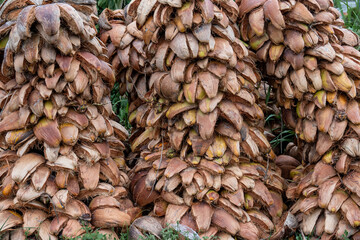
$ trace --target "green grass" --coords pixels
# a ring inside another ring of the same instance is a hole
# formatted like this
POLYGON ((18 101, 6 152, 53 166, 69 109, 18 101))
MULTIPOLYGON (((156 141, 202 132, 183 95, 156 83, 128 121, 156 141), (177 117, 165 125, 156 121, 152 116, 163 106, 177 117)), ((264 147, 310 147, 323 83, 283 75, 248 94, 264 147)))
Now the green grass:
POLYGON ((85 234, 82 235, 84 236, 78 237, 77 237, 69 239, 70 240, 107 240, 108 236, 109 235, 103 234, 102 234, 95 229, 94 231, 91 227, 90 227, 86 225, 83 225, 83 229, 85 230, 85 234))
POLYGON ((265 122, 268 124, 273 121, 282 123, 281 124, 281 126, 277 128, 271 129, 273 134, 275 135, 275 138, 270 141, 270 143, 273 149, 278 148, 279 148, 280 154, 283 154, 288 143, 293 142, 296 136, 295 132, 292 130, 286 127, 286 126, 282 120, 281 114, 269 114, 271 115, 267 116, 265 122))
MULTIPOLYGON (((99 233, 98 229, 94 229, 85 224, 84 223, 83 228, 85 232, 81 237, 67 238, 59 237, 60 240, 107 240, 109 236, 105 234, 99 233)), ((181 239, 188 240, 191 238, 186 237, 181 238, 180 234, 175 229, 171 227, 167 227, 162 230, 161 235, 162 239, 167 240, 177 240, 181 239)), ((305 236, 300 232, 296 232, 295 236, 295 240, 308 240, 313 239, 313 233, 309 236, 305 236)), ((129 231, 121 233, 117 237, 121 240, 129 240, 129 231)), ((141 237, 137 240, 159 240, 153 235, 148 234, 143 237, 141 237)), ((37 233, 35 231, 34 235, 29 238, 27 233, 25 232, 26 237, 25 240, 36 240, 40 239, 37 233)), ((217 237, 204 237, 201 239, 197 237, 191 239, 192 240, 217 240, 217 237)), ((344 233, 340 239, 343 240, 350 240, 350 238, 346 229, 344 233)), ((4 236, 4 232, 0 237, 0 240, 2 240, 4 236)), ((235 238, 236 240, 240 240, 239 238, 235 238)), ((2 227, 0 225, 0 232, 2 227)), ((186 232, 182 234, 186 235, 186 232)), ((319 239, 321 238, 316 238, 319 239)))
POLYGON ((117 9, 121 9, 125 7, 131 0, 98 0, 97 3, 98 8, 99 12, 100 13, 103 9, 108 8, 113 10, 117 9))
MULTIPOLYGON (((283 154, 288 143, 293 142, 296 136, 295 132, 287 127, 285 123, 283 121, 281 111, 278 113, 272 113, 276 111, 273 111, 269 112, 265 112, 265 126, 270 127, 271 133, 275 136, 270 142, 270 143, 274 151, 278 154, 283 154), (274 123, 279 123, 275 125, 274 124, 274 123), (279 127, 274 127, 274 126, 278 126, 279 127)), ((270 106, 274 104, 275 99, 271 98, 271 93, 272 95, 273 91, 272 87, 269 87, 266 94, 265 104, 270 107, 270 106)))
MULTIPOLYGON (((174 230, 175 229, 170 228, 166 228, 162 230, 161 235, 163 239, 173 240, 177 240, 181 238, 180 237, 179 233, 174 230)), ((148 234, 144 236, 146 237, 140 237, 140 239, 138 240, 157 240, 157 238, 153 235, 148 234)))
POLYGON ((128 96, 121 96, 119 90, 119 83, 117 82, 112 90, 111 94, 111 98, 112 106, 114 113, 118 116, 120 120, 119 121, 126 129, 130 130, 131 126, 128 120, 128 113, 129 103, 127 97, 128 96))
MULTIPOLYGON (((295 240, 309 240, 314 239, 312 233, 310 236, 306 236, 299 232, 298 231, 295 235, 295 240)), ((348 233, 346 229, 343 235, 342 233, 342 235, 340 239, 343 240, 350 240, 350 236, 349 238, 348 233)), ((316 239, 316 240, 320 240, 320 237, 319 237, 317 238, 316 239)))
MULTIPOLYGON (((60 236, 59 239, 62 240, 105 240, 109 239, 109 235, 103 234, 99 232, 99 229, 94 229, 84 223, 83 226, 84 231, 85 229, 85 233, 80 236, 73 238, 65 238, 60 236)), ((174 229, 170 227, 168 227, 163 229, 160 235, 164 240, 177 240, 181 239, 181 238, 180 234, 174 229)), ((28 231, 25 231, 25 240, 39 240, 40 238, 36 232, 30 236, 29 237, 28 231)), ((118 233, 118 238, 121 240, 128 240, 129 238, 129 231, 122 233, 118 233)), ((217 240, 216 236, 211 238, 205 237, 201 239, 199 238, 193 238, 183 237, 182 239, 187 240, 217 240)), ((148 234, 143 237, 141 237, 137 240, 159 240, 153 235, 148 234)), ((0 240, 3 240, 2 235, 0 235, 0 240)), ((182 234, 186 235, 186 233, 182 234)), ((1 227, 0 230, 1 232, 1 227)))

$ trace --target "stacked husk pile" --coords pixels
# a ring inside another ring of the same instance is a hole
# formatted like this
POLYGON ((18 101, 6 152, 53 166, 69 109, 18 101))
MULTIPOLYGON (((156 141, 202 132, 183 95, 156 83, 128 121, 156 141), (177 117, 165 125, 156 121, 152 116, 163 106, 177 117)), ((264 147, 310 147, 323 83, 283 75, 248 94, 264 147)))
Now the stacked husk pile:
POLYGON ((139 211, 127 197, 128 193, 126 189, 129 182, 123 152, 125 148, 122 142, 127 139, 128 133, 121 125, 115 122, 109 95, 111 89, 115 81, 114 74, 107 61, 105 45, 96 37, 96 2, 91 0, 78 2, 60 3, 53 1, 10 0, 4 2, 0 9, 2 19, 12 25, 2 65, 2 74, 8 78, 1 78, 1 89, 2 93, 0 122, 1 146, 5 150, 0 153, 0 232, 11 239, 25 239, 25 232, 28 237, 35 234, 41 239, 69 238, 78 236, 85 232, 83 224, 95 227, 101 227, 106 234, 114 234, 110 228, 127 227, 139 211))
MULTIPOLYGON (((284 118, 295 131, 301 141, 297 147, 302 156, 303 163, 310 165, 301 167, 291 173, 296 183, 292 184, 287 192, 288 198, 297 200, 290 212, 295 213, 301 222, 301 229, 308 236, 315 230, 315 235, 324 239, 341 238, 346 229, 349 237, 359 231, 360 221, 360 181, 359 160, 360 108, 358 99, 360 68, 360 52, 354 48, 359 42, 357 35, 343 27, 343 22, 340 18, 340 13, 334 8, 332 0, 287 1, 269 0, 256 1, 244 0, 238 1, 240 12, 240 29, 242 39, 248 42, 260 61, 267 79, 277 88, 277 102, 283 106, 284 118)), ((292 160, 284 158, 278 162, 284 165, 292 160)))
POLYGON ((178 222, 192 228, 202 236, 219 236, 229 240, 234 236, 240 236, 245 239, 259 239, 271 236, 276 239, 284 233, 283 223, 286 218, 282 198, 284 183, 279 170, 273 163, 274 155, 262 129, 264 115, 258 104, 258 95, 256 88, 261 78, 255 67, 254 56, 240 40, 240 33, 236 23, 240 11, 233 0, 215 1, 208 0, 200 1, 133 0, 123 11, 107 11, 99 17, 102 22, 101 38, 109 48, 108 56, 124 89, 130 92, 131 103, 129 108, 130 120, 133 126, 133 133, 130 139, 132 151, 130 158, 136 162, 132 172, 131 190, 135 201, 141 206, 151 206, 151 215, 159 217, 164 225, 178 222))
POLYGON ((144 96, 147 91, 146 86, 146 77, 151 77, 152 70, 149 65, 145 50, 145 44, 143 40, 143 33, 137 28, 136 23, 129 20, 125 21, 124 13, 125 13, 123 9, 113 11, 109 9, 105 9, 99 16, 100 38, 106 45, 107 50, 107 56, 111 65, 115 72, 116 81, 120 84, 119 88, 121 94, 130 93, 129 102, 131 106, 137 106, 142 102, 146 101, 144 96))

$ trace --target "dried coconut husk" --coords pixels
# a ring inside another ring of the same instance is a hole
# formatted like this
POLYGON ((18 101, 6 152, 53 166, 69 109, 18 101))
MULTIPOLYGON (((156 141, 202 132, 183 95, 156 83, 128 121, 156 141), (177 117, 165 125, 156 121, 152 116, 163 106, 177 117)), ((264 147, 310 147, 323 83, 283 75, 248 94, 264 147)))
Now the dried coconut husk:
MULTIPOLYGON (((121 11, 104 11, 100 18, 102 29, 101 37, 106 43, 121 80, 122 92, 126 90, 130 93, 129 119, 134 128, 130 141, 133 153, 129 157, 134 164, 131 187, 135 201, 142 206, 154 203, 153 213, 171 222, 184 219, 191 228, 198 230, 190 210, 196 203, 213 204, 224 210, 225 216, 221 210, 210 225, 213 209, 206 218, 206 224, 201 227, 201 231, 210 234, 225 232, 237 234, 249 239, 255 239, 268 236, 271 230, 282 232, 283 225, 276 226, 282 214, 282 197, 271 197, 270 190, 264 184, 266 174, 257 172, 256 167, 262 168, 267 164, 261 156, 266 156, 271 159, 275 157, 268 142, 263 134, 262 126, 264 117, 258 103, 255 85, 260 81, 260 75, 255 69, 254 56, 239 39, 239 33, 235 24, 239 9, 233 1, 216 2, 208 1, 186 3, 165 1, 132 1, 126 9, 126 15, 121 11), (248 210, 252 215, 248 215, 245 205, 245 196, 242 204, 235 205, 225 198, 243 187, 252 189, 256 186, 255 193, 245 195, 251 197, 248 210), (271 215, 266 208, 276 204, 279 215, 271 215), (240 167, 242 160, 250 166, 244 166, 249 177, 243 177, 240 167), (222 225, 222 217, 234 222, 233 228, 222 225), (172 204, 179 209, 178 217, 172 215, 172 204), (240 224, 248 225, 249 230, 241 232, 240 224), (260 199, 264 192, 267 192, 268 199, 260 199)), ((271 171, 272 179, 271 184, 276 196, 283 191, 283 184, 279 169, 274 166, 271 171)))
POLYGON ((257 51, 256 55, 260 61, 259 67, 265 71, 266 79, 277 89, 276 96, 277 103, 285 109, 290 109, 283 111, 285 121, 295 130, 300 139, 308 143, 312 154, 303 154, 305 162, 316 162, 343 137, 344 137, 351 127, 358 124, 358 106, 356 98, 358 69, 353 64, 359 56, 355 48, 359 43, 358 37, 349 30, 345 29, 339 13, 330 1, 314 2, 303 2, 294 1, 282 2, 273 0, 254 4, 249 1, 239 1, 239 8, 246 10, 241 14, 239 22, 242 40, 250 43, 251 48, 257 51))
MULTIPOLYGON (((359 219, 358 192, 357 180, 358 174, 356 167, 351 167, 347 169, 344 175, 339 172, 339 165, 334 165, 320 161, 314 165, 309 165, 306 167, 299 167, 291 171, 294 181, 289 187, 287 191, 287 198, 297 200, 290 210, 301 222, 300 227, 305 234, 308 235, 315 230, 315 236, 322 237, 326 237, 330 239, 341 239, 346 229, 349 238, 358 232, 359 219)), ((357 166, 356 161, 350 157, 343 151, 339 156, 339 162, 348 157, 349 166, 357 166)))
POLYGON ((60 237, 77 237, 84 233, 83 222, 91 227, 118 228, 128 227, 133 220, 140 215, 140 210, 129 200, 126 188, 129 182, 124 156, 125 145, 121 142, 127 139, 128 133, 126 129, 114 121, 115 116, 112 110, 109 95, 115 81, 115 76, 106 56, 107 51, 103 42, 96 37, 96 22, 95 1, 65 2, 52 1, 37 1, 4 1, 0 8, 1 18, 10 22, 0 26, 0 40, 10 31, 7 43, 4 43, 4 58, 2 66, 1 89, 0 119, 1 145, 5 150, 1 154, 0 169, 0 198, 3 202, 0 214, 10 217, 11 222, 0 230, 2 234, 6 232, 13 239, 22 239, 22 228, 29 229, 28 237, 36 235, 43 239, 56 239, 60 237), (91 199, 95 200, 97 196, 115 198, 116 205, 90 207, 91 199))
MULTIPOLYGON (((324 239, 340 238, 347 227, 351 236, 357 232, 356 220, 357 216, 356 206, 349 200, 340 212, 344 201, 338 202, 345 196, 349 197, 355 191, 356 187, 352 181, 347 181, 348 176, 353 177, 357 166, 356 157, 358 153, 357 140, 359 135, 357 130, 359 102, 357 95, 359 70, 355 63, 358 62, 359 53, 355 48, 359 43, 359 39, 356 34, 344 28, 344 24, 340 14, 331 1, 263 1, 255 4, 250 1, 238 1, 240 9, 246 10, 239 20, 242 39, 251 45, 260 61, 259 66, 265 74, 267 79, 276 89, 276 97, 278 104, 282 107, 283 117, 286 123, 294 129, 300 141, 296 146, 290 146, 294 155, 307 167, 300 167, 290 172, 290 176, 297 182, 289 186, 287 193, 288 198, 297 200, 291 211, 302 221, 302 229, 305 234, 310 234, 315 229, 315 235, 324 239), (350 206, 355 208, 351 213, 347 210, 350 206), (334 203, 328 203, 334 198, 334 203), (322 178, 326 182, 319 182, 322 178)), ((295 165, 285 159, 279 159, 282 168, 292 169, 295 165)))
POLYGON ((285 232, 283 222, 279 219, 285 211, 280 193, 283 187, 281 178, 276 172, 276 168, 267 171, 269 179, 265 184, 261 181, 266 170, 260 163, 254 163, 246 158, 241 158, 240 162, 232 162, 228 165, 221 166, 216 163, 202 159, 198 165, 188 161, 183 161, 176 157, 170 157, 165 154, 170 149, 165 149, 163 159, 158 152, 147 154, 135 167, 130 188, 134 199, 141 207, 153 202, 154 204, 152 215, 159 217, 164 217, 164 225, 178 222, 206 235, 207 231, 216 229, 214 233, 226 232, 232 235, 238 235, 250 239, 257 239, 265 235, 272 230, 277 233, 273 238, 280 238, 285 232), (216 210, 224 209, 219 216, 213 215, 216 210), (239 226, 249 226, 243 232, 239 226), (146 162, 150 163, 151 168, 146 167, 146 162), (279 222, 276 226, 271 222, 279 222))

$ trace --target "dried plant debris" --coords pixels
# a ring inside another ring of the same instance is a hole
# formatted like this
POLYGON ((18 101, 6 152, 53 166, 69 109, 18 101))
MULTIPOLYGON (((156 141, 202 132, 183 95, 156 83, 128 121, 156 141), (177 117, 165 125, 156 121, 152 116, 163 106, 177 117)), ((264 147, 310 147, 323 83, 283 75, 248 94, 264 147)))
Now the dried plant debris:
POLYGON ((98 18, 95 13, 95 1, 53 1, 39 2, 19 1, 5 1, 1 7, 1 18, 7 21, 1 28, 10 23, 8 40, 5 47, 0 88, 1 98, 0 130, 2 151, 0 155, 0 218, 1 234, 12 239, 25 239, 25 230, 28 237, 34 234, 41 239, 73 238, 86 233, 82 224, 105 229, 129 227, 131 223, 141 212, 128 197, 127 187, 129 183, 124 154, 125 147, 123 143, 128 137, 127 130, 115 121, 110 102, 110 91, 115 82, 115 76, 111 66, 108 62, 106 46, 96 37, 97 31, 95 25, 98 18))
POLYGON ((238 1, 239 8, 245 11, 239 20, 242 39, 246 41, 256 53, 265 76, 276 90, 277 103, 282 106, 284 120, 294 130, 299 139, 298 145, 288 146, 289 153, 305 164, 295 169, 296 161, 288 157, 282 157, 276 161, 282 169, 287 169, 288 174, 294 181, 287 190, 287 197, 296 201, 291 210, 301 223, 300 227, 305 235, 312 235, 324 239, 342 239, 346 229, 348 237, 358 238, 358 223, 360 219, 356 186, 359 129, 359 100, 358 96, 359 86, 359 72, 358 63, 360 55, 356 48, 359 44, 359 37, 345 27, 339 11, 333 6, 333 2, 328 0, 314 1, 273 1, 238 1))
POLYGON ((134 0, 123 10, 104 10, 99 19, 100 37, 108 47, 108 57, 112 61, 116 74, 116 80, 120 82, 120 93, 128 92, 130 100, 129 119, 133 127, 130 139, 132 152, 127 159, 132 165, 130 190, 136 203, 140 206, 151 206, 151 214, 160 218, 164 226, 177 222, 198 232, 201 237, 208 236, 228 237, 237 235, 247 239, 258 239, 270 236, 274 239, 282 237, 287 229, 293 227, 284 223, 288 215, 282 201, 285 184, 279 168, 273 163, 275 156, 263 132, 264 114, 260 107, 257 86, 260 82, 260 74, 255 66, 256 57, 240 39, 240 33, 237 23, 239 8, 234 1, 147 1, 134 0))

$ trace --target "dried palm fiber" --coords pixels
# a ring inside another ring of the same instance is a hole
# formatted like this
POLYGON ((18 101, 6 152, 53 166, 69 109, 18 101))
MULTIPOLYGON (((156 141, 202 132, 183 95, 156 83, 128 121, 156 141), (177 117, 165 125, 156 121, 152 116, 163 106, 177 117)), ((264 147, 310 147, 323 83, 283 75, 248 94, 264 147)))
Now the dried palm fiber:
MULTIPOLYGON (((253 61, 253 57, 239 38, 239 34, 235 23, 238 13, 238 7, 231 1, 191 1, 186 3, 179 1, 131 1, 117 23, 141 30, 142 36, 129 34, 135 39, 143 40, 138 49, 134 44, 136 40, 123 47, 144 58, 143 67, 151 66, 151 70, 134 69, 142 77, 128 85, 127 89, 134 98, 129 108, 131 122, 134 128, 130 141, 134 153, 138 153, 139 157, 133 170, 131 188, 135 201, 141 206, 152 204, 152 214, 162 218, 164 224, 177 222, 189 226, 204 236, 221 235, 239 235, 246 239, 258 239, 274 233, 273 237, 281 236, 285 219, 281 194, 285 188, 278 168, 271 162, 274 155, 268 142, 262 132, 263 114, 257 103, 256 87, 260 78, 253 61)), ((105 29, 101 34, 108 46, 127 38, 126 31, 119 32, 105 29)), ((117 50, 116 61, 132 58, 131 54, 123 55, 117 50)), ((125 71, 130 75, 125 65, 121 63, 119 71, 125 71)))
POLYGON ((120 83, 120 93, 123 94, 126 92, 130 93, 129 100, 130 104, 141 101, 145 101, 144 96, 146 92, 146 88, 144 90, 144 85, 146 86, 146 76, 151 76, 152 70, 147 61, 147 57, 144 48, 145 44, 143 40, 143 33, 137 28, 135 20, 132 22, 126 21, 123 9, 113 11, 109 9, 105 9, 99 17, 100 39, 105 43, 108 50, 107 56, 115 72, 116 81, 120 83))
MULTIPOLYGON (((127 93, 127 97, 130 105, 129 110, 133 115, 129 117, 132 119, 136 116, 136 111, 133 111, 140 106, 144 107, 153 100, 145 94, 148 92, 147 85, 152 72, 145 50, 145 44, 143 40, 143 32, 137 28, 136 23, 137 22, 125 17, 125 12, 123 9, 115 10, 105 9, 99 17, 99 22, 100 32, 99 37, 105 44, 108 50, 107 56, 115 73, 115 77, 119 87, 120 95, 127 93)), ((127 155, 129 159, 136 159, 137 152, 131 152, 127 155)), ((139 126, 135 126, 134 130, 141 133, 144 129, 139 129, 139 126)), ((145 123, 142 123, 142 127, 145 127, 145 123)), ((132 161, 128 161, 131 166, 132 161)))
MULTIPOLYGON (((132 21, 131 18, 125 18, 125 11, 122 9, 113 11, 109 9, 105 9, 99 17, 99 22, 100 32, 99 37, 104 42, 108 49, 107 56, 115 73, 115 77, 119 87, 120 95, 127 93, 127 97, 130 104, 129 110, 132 114, 129 119, 134 118, 136 115, 135 109, 140 106, 144 107, 152 100, 145 94, 148 92, 147 87, 147 83, 152 72, 145 50, 145 44, 143 40, 143 33, 136 27, 136 21, 132 21)), ((131 167, 136 161, 138 153, 133 151, 127 154, 127 159, 132 159, 135 161, 127 161, 131 167)), ((139 133, 144 132, 143 128, 135 125, 133 129, 134 130, 139 133)), ((145 123, 143 123, 141 127, 145 127, 145 123)), ((134 133, 133 137, 137 135, 134 133)))
MULTIPOLYGON (((360 217, 359 178, 360 174, 358 157, 360 156, 359 149, 359 138, 358 134, 350 129, 347 129, 346 137, 336 142, 321 158, 318 162, 309 164, 305 167, 300 165, 295 169, 291 171, 289 175, 293 178, 293 183, 289 184, 288 189, 286 194, 288 199, 297 200, 291 209, 291 213, 295 214, 297 218, 301 222, 301 229, 306 235, 314 234, 322 239, 343 239, 344 234, 355 239, 360 238, 360 217)), ((302 141, 296 146, 291 149, 294 155, 301 157, 298 159, 307 159, 303 155, 308 153, 303 150, 311 144, 302 141)), ((279 162, 283 165, 279 168, 294 168, 287 159, 282 159, 279 162)))
POLYGON ((281 2, 273 1, 259 1, 255 4, 251 1, 241 1, 239 7, 242 11, 240 23, 241 36, 244 41, 248 41, 253 50, 257 51, 257 58, 263 63, 258 66, 263 67, 266 78, 277 90, 277 101, 284 109, 284 118, 292 128, 296 129, 299 138, 309 143, 318 143, 307 146, 306 162, 315 162, 351 128, 357 131, 358 117, 357 111, 356 92, 358 85, 359 68, 356 63, 359 59, 359 53, 354 47, 359 43, 357 35, 342 27, 343 23, 340 18, 340 14, 332 5, 332 1, 285 1, 281 2))
POLYGON ((2 72, 8 79, 1 79, 7 97, 4 99, 0 119, 1 145, 5 150, 0 155, 0 218, 1 232, 6 234, 10 239, 25 239, 24 231, 28 231, 28 237, 35 233, 42 239, 51 239, 76 237, 85 232, 80 222, 105 229, 127 227, 140 211, 128 198, 127 188, 129 181, 123 153, 125 147, 122 142, 128 138, 128 131, 115 121, 109 96, 110 90, 115 81, 114 73, 107 62, 106 49, 103 43, 97 38, 95 25, 97 18, 93 11, 95 1, 87 1, 66 3, 21 1, 5 1, 0 9, 1 17, 8 21, 14 21, 5 50, 2 72))
MULTIPOLYGON (((300 140, 298 145, 293 148, 295 154, 300 155, 304 165, 311 163, 306 168, 300 167, 290 173, 296 182, 290 185, 287 194, 289 199, 298 199, 292 210, 302 222, 301 228, 305 234, 309 234, 315 229, 316 235, 325 239, 340 238, 347 227, 350 236, 358 231, 359 211, 358 201, 352 201, 357 192, 354 187, 358 184, 354 178, 357 174, 356 148, 351 144, 359 138, 358 131, 359 100, 357 96, 359 71, 358 64, 360 53, 354 48, 359 42, 358 37, 352 32, 344 28, 339 12, 333 7, 332 1, 323 0, 315 1, 271 1, 245 1, 239 2, 239 8, 243 10, 240 22, 242 37, 255 50, 270 83, 277 88, 277 100, 283 107, 284 118, 291 127, 295 129, 300 140), (351 213, 347 210, 353 209, 351 213)), ((281 163, 286 165, 286 159, 281 163)))
MULTIPOLYGON (((297 200, 290 210, 297 218, 300 223, 300 229, 307 235, 311 235, 325 239, 343 239, 347 232, 348 237, 354 239, 358 239, 360 235, 359 227, 360 223, 359 179, 360 174, 358 168, 359 163, 347 154, 348 150, 342 152, 336 164, 332 165, 321 161, 315 164, 311 164, 305 167, 300 166, 290 172, 290 174, 295 182, 290 184, 287 193, 287 198, 297 200), (346 171, 339 170, 344 162, 347 162, 346 171)), ((354 138, 345 140, 344 145, 349 145, 348 141, 353 140, 358 145, 360 141, 354 138)))

